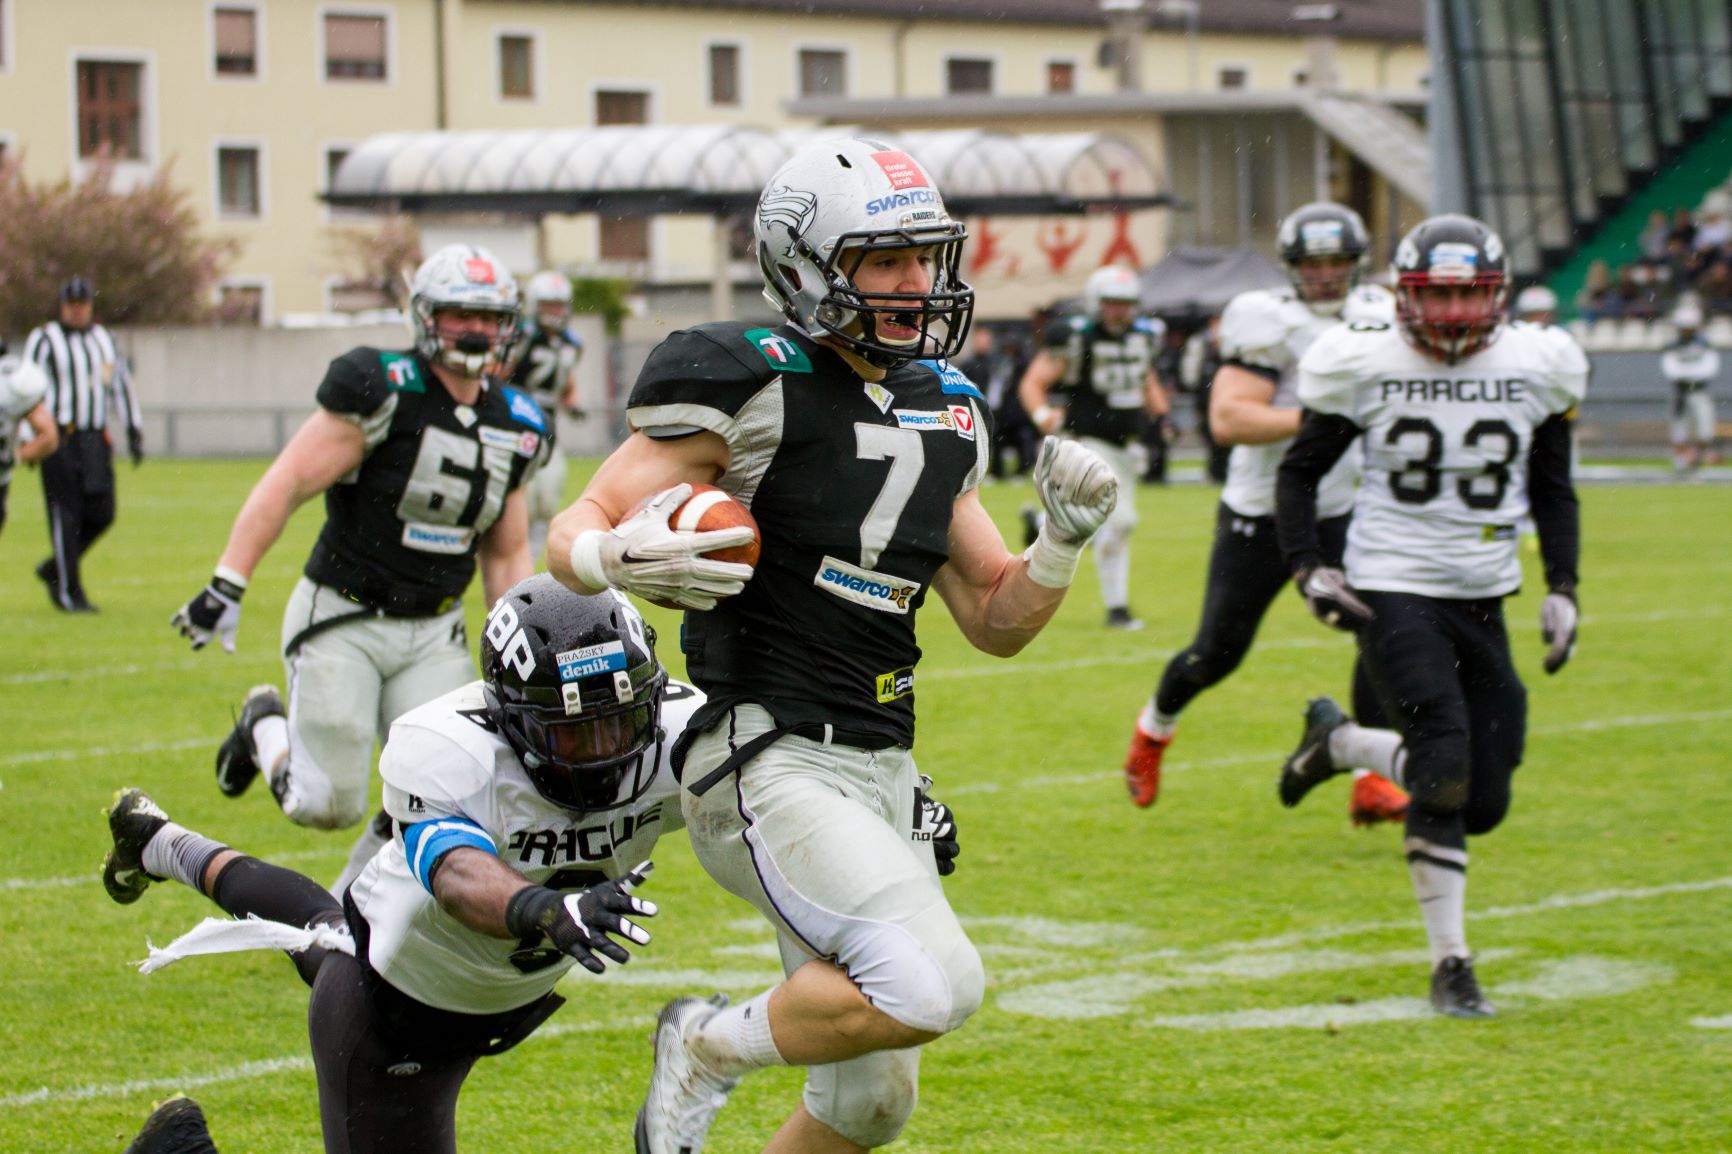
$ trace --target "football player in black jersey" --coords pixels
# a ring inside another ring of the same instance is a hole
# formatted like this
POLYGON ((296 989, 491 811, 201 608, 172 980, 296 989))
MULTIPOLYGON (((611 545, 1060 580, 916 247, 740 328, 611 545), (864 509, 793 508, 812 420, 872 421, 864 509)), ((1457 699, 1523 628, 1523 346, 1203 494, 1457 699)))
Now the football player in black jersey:
POLYGON ((1137 317, 1142 285, 1133 270, 1116 264, 1092 272, 1086 285, 1087 314, 1049 324, 1043 349, 1030 364, 1020 383, 1020 399, 1038 433, 1045 435, 1063 430, 1109 463, 1117 477, 1123 496, 1112 516, 1093 540, 1097 573, 1108 628, 1135 631, 1144 626, 1129 609, 1130 536, 1137 524, 1133 494, 1140 470, 1131 452, 1149 422, 1169 414, 1170 404, 1155 366, 1164 344, 1165 325, 1157 319, 1137 317))
POLYGON ((532 558, 542 555, 549 520, 564 506, 563 494, 568 465, 557 443, 557 421, 561 410, 581 420, 583 413, 577 405, 577 366, 583 351, 583 341, 569 329, 573 290, 570 280, 558 271, 544 270, 531 277, 524 290, 523 329, 516 343, 515 363, 511 369, 511 383, 534 398, 542 409, 545 428, 541 456, 533 466, 527 490, 532 558))
POLYGON ((411 285, 413 348, 399 352, 359 347, 333 361, 316 395, 319 407, 274 461, 242 507, 209 586, 175 614, 171 623, 199 649, 215 639, 233 653, 242 597, 255 568, 299 505, 323 493, 326 521, 286 610, 281 633, 288 699, 270 684, 252 689, 216 759, 217 784, 229 797, 242 794, 261 770, 284 813, 299 824, 332 830, 353 825, 365 815, 374 742, 398 715, 473 679, 460 599, 479 565, 488 603, 531 571, 523 481, 545 428, 540 409, 529 396, 486 380, 484 370, 500 356, 517 322, 517 289, 509 271, 484 249, 461 244, 444 247, 421 265, 411 285))
POLYGON ((1076 443, 1046 442, 1035 471, 1048 522, 1027 554, 1011 556, 975 491, 988 466, 990 414, 978 389, 946 361, 965 341, 974 296, 959 274, 964 227, 949 216, 926 170, 904 153, 872 140, 828 140, 802 149, 768 182, 754 226, 766 294, 788 320, 772 329, 720 322, 674 333, 650 355, 628 403, 634 433, 603 465, 578 502, 554 520, 548 550, 553 573, 581 592, 613 587, 687 607, 682 640, 689 676, 709 697, 681 739, 682 807, 699 861, 722 886, 753 904, 778 931, 787 980, 739 1006, 687 996, 667 1005, 657 1027, 654 1076, 635 1131, 638 1152, 695 1154, 726 1094, 747 1071, 779 1063, 809 1066, 803 1103, 770 1143, 772 1151, 861 1151, 891 1142, 914 1109, 919 1046, 959 1026, 979 1005, 985 981, 980 959, 945 899, 933 857, 917 834, 914 761, 915 613, 935 591, 974 646, 1005 657, 1018 652, 1054 615, 1088 540, 1112 511, 1118 486, 1108 465, 1076 443), (750 537, 750 529, 676 534, 667 524, 692 482, 715 483, 752 508, 764 541, 756 571, 700 555, 750 537))

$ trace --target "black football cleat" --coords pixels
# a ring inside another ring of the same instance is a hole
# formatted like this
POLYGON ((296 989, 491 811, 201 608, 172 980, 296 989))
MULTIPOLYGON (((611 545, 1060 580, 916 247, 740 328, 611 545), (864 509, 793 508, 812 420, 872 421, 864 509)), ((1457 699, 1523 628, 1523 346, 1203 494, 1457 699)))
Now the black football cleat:
POLYGON ((286 716, 279 691, 274 685, 258 685, 249 690, 231 732, 225 739, 217 752, 215 769, 217 784, 224 795, 233 798, 244 794, 260 772, 252 735, 254 725, 266 716, 286 716))
POLYGON ((157 1105, 142 1129, 122 1154, 220 1154, 209 1133, 203 1111, 196 1102, 186 1096, 175 1096, 157 1105))
POLYGON ((1434 1010, 1441 1015, 1468 1019, 1489 1018, 1497 1016, 1494 1008, 1485 997, 1477 981, 1470 957, 1450 957, 1443 960, 1434 971, 1431 980, 1430 998, 1434 1010))
POLYGON ((1318 784, 1344 771, 1344 767, 1335 766, 1329 752, 1329 738, 1333 731, 1351 720, 1348 716, 1330 697, 1324 696, 1310 700, 1305 716, 1305 727, 1300 744, 1282 766, 1278 789, 1282 805, 1293 808, 1318 784))
POLYGON ((135 788, 124 788, 116 792, 110 806, 104 811, 109 823, 113 845, 102 861, 102 879, 104 888, 113 901, 120 904, 130 904, 137 901, 151 882, 164 880, 147 873, 142 866, 143 849, 168 820, 166 813, 142 791, 135 788))

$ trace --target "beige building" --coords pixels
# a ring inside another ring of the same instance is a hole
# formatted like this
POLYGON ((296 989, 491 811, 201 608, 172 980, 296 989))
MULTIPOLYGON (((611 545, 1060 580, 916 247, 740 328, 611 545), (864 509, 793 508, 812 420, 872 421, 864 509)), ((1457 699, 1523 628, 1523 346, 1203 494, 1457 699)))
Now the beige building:
MULTIPOLYGON (((28 177, 46 181, 83 170, 101 147, 119 157, 122 181, 171 165, 212 230, 243 245, 222 290, 269 322, 375 303, 348 281, 336 230, 376 228, 367 214, 328 208, 317 198, 348 149, 384 132, 727 122, 775 129, 841 122, 919 128, 969 123, 1010 131, 1105 131, 1125 138, 1169 171, 1185 211, 1141 213, 1129 224, 1109 218, 1046 218, 975 225, 997 247, 978 270, 1011 311, 1075 284, 1107 254, 1157 260, 1171 239, 1262 243, 1278 214, 1321 189, 1360 200, 1373 220, 1412 208, 1304 113, 1306 92, 1337 87, 1418 99, 1425 69, 1421 0, 1298 5, 1267 0, 1147 0, 1142 10, 1110 17, 1093 0, 532 0, 0 0, 0 146, 21 156, 28 177)), ((708 282, 715 247, 708 219, 552 217, 538 224, 495 217, 424 223, 430 240, 457 231, 493 240, 520 270, 548 260, 578 275, 619 275, 672 289, 708 282)))

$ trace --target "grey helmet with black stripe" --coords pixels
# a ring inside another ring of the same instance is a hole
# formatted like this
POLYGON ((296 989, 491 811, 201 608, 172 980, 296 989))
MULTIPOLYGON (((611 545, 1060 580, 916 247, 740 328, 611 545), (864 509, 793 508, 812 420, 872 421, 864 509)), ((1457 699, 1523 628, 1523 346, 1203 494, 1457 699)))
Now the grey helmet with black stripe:
POLYGON ((487 617, 479 651, 488 716, 514 750, 536 790, 550 802, 575 810, 598 811, 631 804, 650 787, 658 767, 663 733, 659 722, 667 675, 655 654, 655 634, 628 599, 613 590, 581 596, 545 573, 518 582, 498 600, 487 617))
POLYGON ((871 139, 828 139, 804 146, 774 174, 764 188, 754 218, 756 249, 767 301, 809 336, 831 338, 871 364, 890 368, 920 358, 951 358, 963 350, 974 305, 974 291, 961 278, 961 252, 968 233, 962 222, 951 217, 932 178, 916 160, 892 145, 871 139), (872 250, 934 245, 934 278, 925 294, 873 294, 869 302, 851 283, 848 259, 872 250), (879 316, 896 319, 919 334, 903 342, 880 336, 876 322, 879 316))
POLYGON ((1370 236, 1359 214, 1346 206, 1328 201, 1317 201, 1299 207, 1282 219, 1277 236, 1277 252, 1300 299, 1320 315, 1338 315, 1363 271, 1370 248, 1370 236), (1303 262, 1316 258, 1348 258, 1344 268, 1314 273, 1303 262))
POLYGON ((419 266, 411 282, 410 319, 416 350, 427 360, 468 377, 478 377, 490 367, 505 364, 519 321, 519 293, 513 274, 487 250, 479 246, 458 243, 442 247, 419 266), (445 309, 482 311, 499 314, 500 322, 497 336, 490 342, 476 333, 448 342, 437 333, 436 313, 445 309))

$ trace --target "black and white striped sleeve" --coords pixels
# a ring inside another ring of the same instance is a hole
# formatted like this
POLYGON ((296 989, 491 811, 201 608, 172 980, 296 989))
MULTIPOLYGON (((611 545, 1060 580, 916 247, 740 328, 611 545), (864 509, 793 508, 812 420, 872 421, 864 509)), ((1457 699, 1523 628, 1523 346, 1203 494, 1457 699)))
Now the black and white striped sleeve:
POLYGON ((112 335, 104 326, 96 326, 92 332, 102 344, 104 354, 113 362, 112 387, 114 408, 123 416, 128 431, 140 430, 142 426, 142 417, 131 381, 129 363, 113 339, 112 335))
POLYGON ((40 326, 30 332, 24 345, 23 356, 37 365, 48 378, 50 388, 44 400, 55 425, 64 426, 72 423, 71 398, 68 390, 63 386, 60 369, 62 358, 58 356, 53 342, 50 338, 50 326, 40 326))

